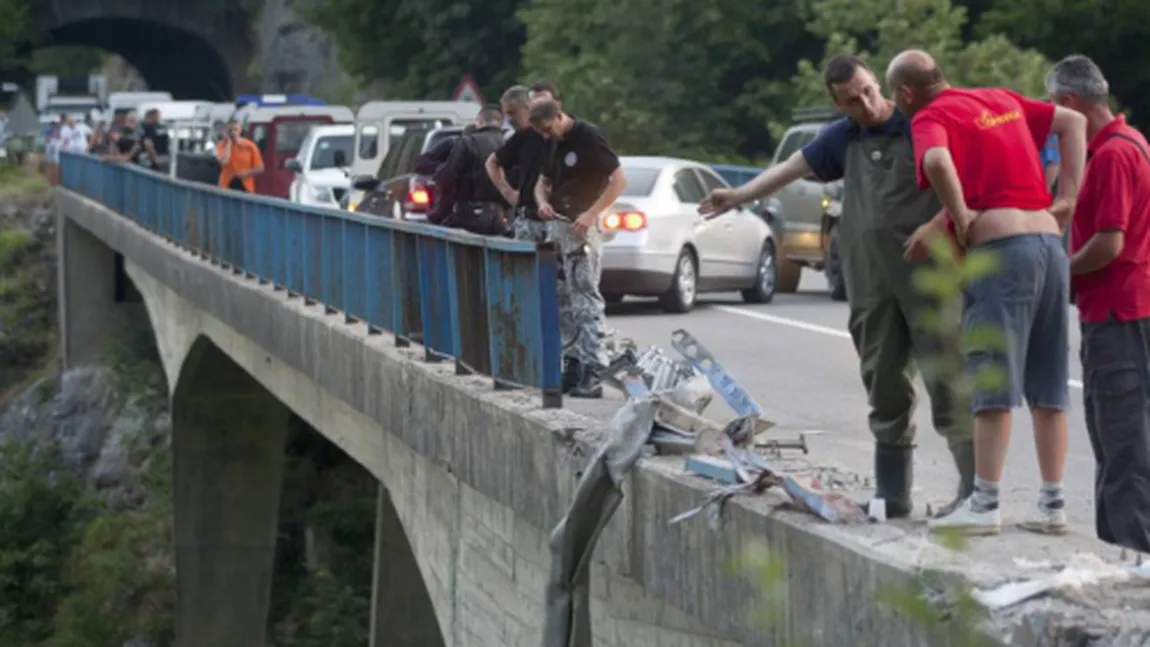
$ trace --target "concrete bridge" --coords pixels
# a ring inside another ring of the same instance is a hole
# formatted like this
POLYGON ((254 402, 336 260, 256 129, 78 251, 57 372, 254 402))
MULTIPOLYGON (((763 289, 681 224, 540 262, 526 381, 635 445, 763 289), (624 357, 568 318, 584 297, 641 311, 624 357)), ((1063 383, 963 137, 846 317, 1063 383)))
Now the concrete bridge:
MULTIPOLYGON (((381 222, 168 180, 133 168, 103 165, 88 157, 64 156, 63 185, 58 191, 61 311, 64 360, 73 365, 93 358, 126 310, 147 308, 170 386, 173 421, 179 646, 247 647, 264 644, 288 415, 296 412, 379 479, 371 647, 539 646, 550 562, 548 540, 606 423, 604 410, 577 412, 557 406, 554 260, 546 250, 439 233, 430 228, 381 222), (416 280, 399 269, 414 249, 416 280)), ((962 555, 932 544, 913 526, 831 527, 779 508, 774 494, 728 503, 716 530, 700 519, 670 526, 669 519, 701 502, 710 485, 684 473, 681 459, 646 459, 627 477, 626 497, 600 542, 591 572, 593 643, 596 647, 770 645, 885 646, 954 644, 953 628, 937 631, 876 602, 882 592, 916 583, 923 567, 949 575, 942 582, 988 585, 1027 575, 1012 557, 1063 559, 1074 551, 1104 551, 1084 538, 1053 546, 1020 536, 988 540, 962 555), (753 613, 765 589, 730 568, 752 542, 766 542, 783 565, 785 600, 771 624, 753 613)), ((1142 644, 1142 611, 1113 613, 1126 591, 1108 588, 1104 607, 1050 599, 990 614, 987 626, 999 645, 1142 644)))

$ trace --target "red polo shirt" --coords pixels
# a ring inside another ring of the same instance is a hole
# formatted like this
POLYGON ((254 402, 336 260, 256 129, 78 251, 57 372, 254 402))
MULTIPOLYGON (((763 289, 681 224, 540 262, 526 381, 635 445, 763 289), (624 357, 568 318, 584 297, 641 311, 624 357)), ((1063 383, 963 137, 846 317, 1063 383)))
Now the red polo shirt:
MULTIPOLYGON (((956 167, 966 203, 971 209, 1015 208, 1025 210, 1038 210, 1050 207, 1052 199, 1045 182, 1039 154, 1050 133, 1055 109, 1052 104, 1026 98, 1011 90, 994 88, 967 89, 949 88, 940 93, 930 104, 915 115, 912 121, 912 135, 916 158, 916 172, 919 188, 930 188, 930 180, 923 171, 923 161, 926 151, 939 146, 948 149, 956 167)), ((948 220, 948 229, 953 230, 953 221, 948 220)))
POLYGON ((1110 320, 1129 321, 1150 317, 1150 164, 1144 156, 1150 151, 1147 141, 1139 131, 1127 125, 1121 114, 1099 131, 1090 142, 1087 149, 1088 161, 1071 228, 1071 252, 1076 254, 1098 231, 1115 230, 1124 232, 1124 245, 1120 256, 1102 269, 1072 278, 1081 321, 1095 323, 1110 320))

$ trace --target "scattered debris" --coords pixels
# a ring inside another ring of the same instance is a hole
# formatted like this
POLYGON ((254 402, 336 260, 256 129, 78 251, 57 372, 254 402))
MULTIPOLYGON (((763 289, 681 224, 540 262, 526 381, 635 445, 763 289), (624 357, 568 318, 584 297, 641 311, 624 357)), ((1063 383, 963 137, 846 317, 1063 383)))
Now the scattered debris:
POLYGON ((978 603, 991 610, 1000 610, 1040 596, 1048 595, 1059 590, 1080 587, 1105 581, 1124 581, 1130 578, 1132 574, 1130 569, 1108 564, 1096 555, 1088 554, 1079 554, 1073 556, 1067 566, 1056 573, 1039 578, 1006 583, 990 589, 975 589, 971 595, 978 603))
POLYGON ((686 470, 721 483, 725 486, 710 493, 703 504, 676 517, 670 523, 677 523, 707 509, 712 510, 711 521, 715 524, 723 502, 735 495, 760 493, 772 487, 780 487, 803 509, 831 523, 861 523, 868 519, 862 508, 843 494, 823 491, 817 483, 786 474, 769 464, 759 450, 778 456, 784 450, 809 451, 805 436, 800 434, 797 439, 782 439, 765 436, 774 424, 762 417, 763 409, 696 338, 684 329, 672 332, 672 345, 686 360, 675 360, 655 346, 639 351, 630 340, 613 341, 609 348, 612 359, 604 378, 605 382, 625 393, 630 401, 653 399, 657 404, 651 433, 647 441, 659 455, 687 454, 686 470), (724 426, 701 415, 713 399, 715 392, 719 394, 737 416, 724 426))

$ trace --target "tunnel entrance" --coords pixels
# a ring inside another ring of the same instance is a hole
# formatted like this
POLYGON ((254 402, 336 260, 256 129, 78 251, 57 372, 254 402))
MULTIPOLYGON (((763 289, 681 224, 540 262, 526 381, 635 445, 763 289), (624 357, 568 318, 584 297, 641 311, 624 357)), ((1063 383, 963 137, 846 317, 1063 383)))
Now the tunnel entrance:
POLYGON ((139 72, 151 90, 171 92, 176 100, 232 101, 235 89, 229 67, 216 45, 205 38, 186 30, 156 21, 122 18, 102 18, 77 21, 51 29, 36 48, 71 46, 85 46, 97 48, 119 55, 139 72))

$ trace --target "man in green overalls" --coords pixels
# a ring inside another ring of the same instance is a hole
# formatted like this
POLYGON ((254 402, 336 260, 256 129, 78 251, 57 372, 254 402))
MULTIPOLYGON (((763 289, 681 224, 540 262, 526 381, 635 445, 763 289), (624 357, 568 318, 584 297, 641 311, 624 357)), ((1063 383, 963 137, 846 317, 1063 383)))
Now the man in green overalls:
MULTIPOLYGON (((914 360, 934 359, 938 351, 932 336, 915 324, 922 310, 931 303, 913 287, 912 274, 916 266, 904 259, 904 243, 915 230, 942 209, 933 192, 918 190, 908 120, 883 95, 875 75, 859 58, 841 55, 829 61, 823 77, 836 106, 848 116, 827 126, 812 143, 739 188, 716 190, 702 202, 701 213, 720 213, 734 206, 773 194, 792 181, 813 175, 826 182, 844 179, 845 192, 840 229, 841 252, 850 309, 849 330, 860 357, 861 375, 870 403, 869 425, 876 441, 875 456, 876 497, 884 500, 889 517, 906 517, 912 512, 913 454, 916 433, 912 419, 916 401, 914 360)), ((948 381, 926 379, 934 426, 947 440, 960 476, 958 502, 971 494, 974 468, 972 434, 966 407, 956 407, 956 395, 948 381)))

